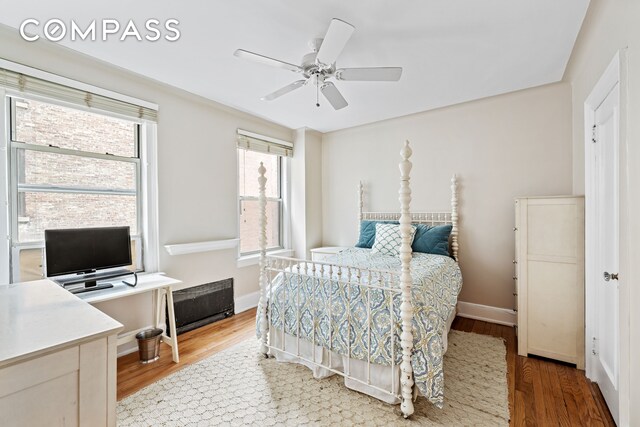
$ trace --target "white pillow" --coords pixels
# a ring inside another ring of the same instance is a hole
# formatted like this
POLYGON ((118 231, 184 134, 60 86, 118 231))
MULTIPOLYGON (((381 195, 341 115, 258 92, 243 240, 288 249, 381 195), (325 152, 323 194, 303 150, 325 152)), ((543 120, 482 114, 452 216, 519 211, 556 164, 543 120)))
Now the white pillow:
MULTIPOLYGON (((400 224, 376 223, 376 231, 374 243, 372 247, 372 253, 378 253, 393 256, 399 256, 399 250, 402 242, 400 228, 400 224)), ((411 238, 410 245, 414 238, 416 230, 416 226, 412 226, 411 238)))

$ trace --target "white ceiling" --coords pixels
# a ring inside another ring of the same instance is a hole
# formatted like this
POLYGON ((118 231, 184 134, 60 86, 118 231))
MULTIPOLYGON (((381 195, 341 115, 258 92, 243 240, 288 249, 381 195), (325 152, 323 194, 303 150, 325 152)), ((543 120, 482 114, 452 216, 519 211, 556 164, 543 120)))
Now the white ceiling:
POLYGON ((217 0, 213 1, 119 0, 96 2, 84 0, 50 1, 38 0, 0 1, 0 22, 16 28, 25 18, 75 20, 80 26, 94 19, 115 18, 125 23, 131 18, 142 29, 147 18, 177 18, 180 22, 181 38, 178 42, 98 41, 62 41, 65 46, 160 81, 293 128, 306 126, 324 132, 345 128, 553 82, 561 79, 590 0, 448 0, 373 1, 369 0, 217 0), (261 101, 260 97, 299 78, 298 74, 245 61, 232 56, 235 49, 242 48, 296 64, 308 50, 308 39, 323 36, 333 17, 348 21, 357 29, 337 62, 338 67, 379 66, 403 66, 404 72, 400 82, 336 82, 350 105, 337 112, 321 98, 321 108, 315 107, 315 88, 309 85, 272 102, 261 101))

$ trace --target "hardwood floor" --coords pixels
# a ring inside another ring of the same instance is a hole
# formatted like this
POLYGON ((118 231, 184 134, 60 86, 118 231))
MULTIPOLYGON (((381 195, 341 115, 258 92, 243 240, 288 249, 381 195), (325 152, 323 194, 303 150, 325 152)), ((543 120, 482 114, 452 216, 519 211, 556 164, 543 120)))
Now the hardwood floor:
POLYGON ((509 403, 512 426, 616 426, 607 408, 603 398, 597 386, 585 377, 584 372, 561 363, 532 357, 517 356, 517 341, 514 328, 460 317, 456 317, 452 326, 453 329, 505 338, 507 349, 509 403))
MULTIPOLYGON (((505 338, 507 349, 509 403, 512 426, 615 426, 598 387, 584 376, 584 372, 563 364, 541 359, 517 356, 517 343, 514 328, 458 317, 453 322, 453 329, 505 338)), ((162 343, 160 358, 157 362, 147 365, 139 365, 137 352, 118 359, 118 400, 184 367, 241 342, 255 334, 255 309, 206 326, 179 336, 180 363, 176 364, 171 361, 171 349, 162 343)))
POLYGON ((245 340, 250 337, 255 335, 255 309, 253 309, 205 326, 178 336, 178 343, 180 362, 176 364, 172 360, 171 348, 162 342, 160 350, 160 359, 154 363, 143 365, 138 363, 138 352, 118 358, 117 369, 117 399, 119 400, 156 381, 184 367, 221 351, 245 340))

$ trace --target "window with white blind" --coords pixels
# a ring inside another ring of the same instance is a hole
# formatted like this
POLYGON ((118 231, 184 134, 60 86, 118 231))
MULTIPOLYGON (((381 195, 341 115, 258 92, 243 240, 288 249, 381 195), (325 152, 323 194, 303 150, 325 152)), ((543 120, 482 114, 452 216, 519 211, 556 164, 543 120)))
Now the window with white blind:
POLYGON ((276 140, 239 130, 238 135, 238 174, 240 255, 244 256, 259 253, 259 224, 260 218, 258 206, 259 189, 258 184, 258 167, 262 161, 266 171, 266 192, 267 204, 266 208, 267 224, 267 250, 283 249, 286 245, 285 229, 288 223, 286 196, 286 171, 288 163, 287 157, 292 156, 293 148, 291 143, 276 140))
POLYGON ((23 97, 9 96, 9 141, 10 235, 12 274, 12 282, 40 279, 45 275, 43 261, 44 231, 48 229, 113 226, 130 226, 132 238, 132 258, 135 262, 130 268, 140 271, 144 268, 142 253, 142 218, 140 192, 140 124, 134 121, 23 97))
POLYGON ((44 259, 44 233, 45 229, 114 226, 130 226, 132 238, 132 270, 157 271, 158 265, 156 131, 157 105, 145 101, 0 59, 0 152, 5 153, 0 158, 0 200, 6 200, 5 209, 0 209, 0 235, 8 238, 0 240, 0 283, 34 280, 44 277, 46 270, 44 259))

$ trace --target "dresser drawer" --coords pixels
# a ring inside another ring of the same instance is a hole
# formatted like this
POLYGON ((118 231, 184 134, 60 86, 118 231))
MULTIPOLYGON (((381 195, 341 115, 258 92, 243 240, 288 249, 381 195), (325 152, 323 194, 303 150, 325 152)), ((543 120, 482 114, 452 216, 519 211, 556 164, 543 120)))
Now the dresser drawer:
POLYGON ((51 380, 69 373, 75 372, 79 370, 79 347, 71 348, 52 353, 44 356, 0 369, 0 398, 51 380))

